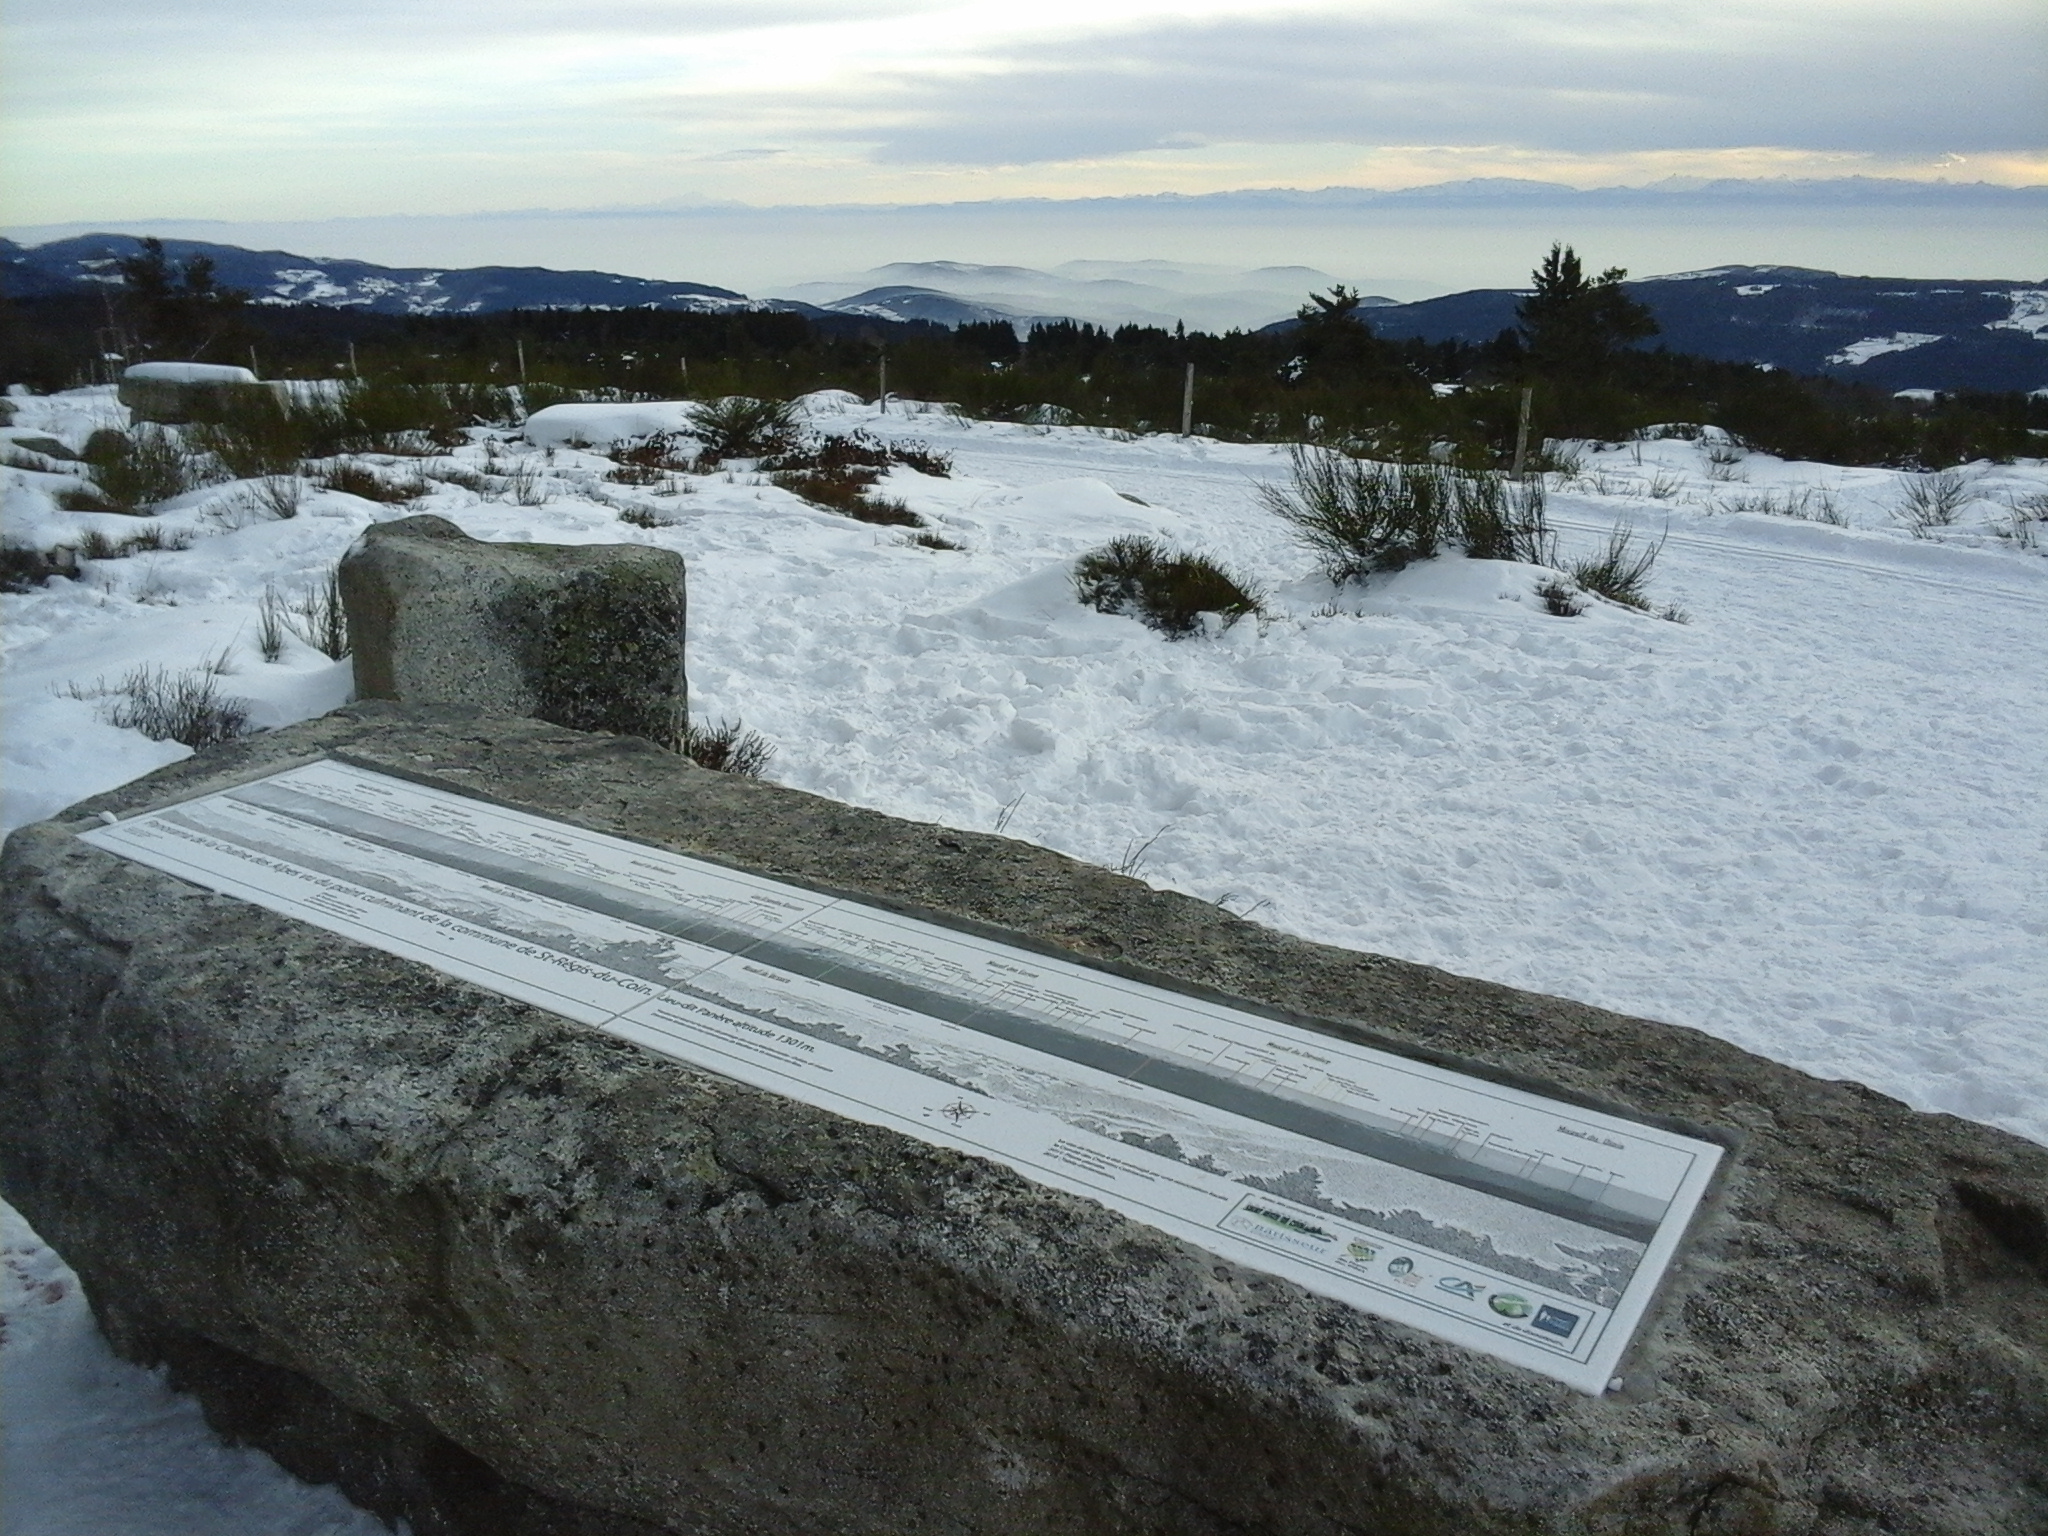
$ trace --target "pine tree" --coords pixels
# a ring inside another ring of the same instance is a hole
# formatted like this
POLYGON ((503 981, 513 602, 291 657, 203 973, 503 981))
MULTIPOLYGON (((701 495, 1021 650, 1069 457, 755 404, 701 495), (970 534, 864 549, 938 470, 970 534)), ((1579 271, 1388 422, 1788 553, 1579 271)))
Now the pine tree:
POLYGON ((1362 378, 1370 374, 1385 374, 1392 370, 1388 348, 1375 336, 1362 311, 1362 295, 1355 289, 1339 283, 1326 293, 1315 293, 1296 312, 1297 323, 1293 336, 1302 371, 1298 376, 1319 382, 1362 378))
POLYGON ((1303 325, 1331 326, 1364 322, 1357 313, 1363 298, 1357 290, 1340 283, 1336 285, 1326 294, 1319 293, 1311 294, 1310 301, 1299 308, 1296 317, 1303 325))
POLYGON ((198 361, 220 336, 224 325, 247 300, 247 292, 222 286, 216 278, 213 258, 196 253, 174 271, 161 240, 151 237, 143 239, 139 253, 119 260, 115 266, 123 281, 122 303, 146 350, 198 361))
POLYGON ((1517 318, 1530 361, 1537 371, 1582 377, 1598 373, 1620 349, 1659 333, 1656 321, 1650 309, 1629 297, 1621 285, 1627 270, 1612 267, 1595 278, 1587 279, 1579 255, 1570 247, 1554 243, 1550 253, 1532 275, 1532 290, 1517 308, 1517 318))

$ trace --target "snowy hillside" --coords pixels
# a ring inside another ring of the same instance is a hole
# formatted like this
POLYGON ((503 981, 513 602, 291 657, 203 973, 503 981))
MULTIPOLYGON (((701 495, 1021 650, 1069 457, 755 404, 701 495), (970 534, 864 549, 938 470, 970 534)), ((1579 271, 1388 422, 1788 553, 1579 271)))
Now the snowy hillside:
MULTIPOLYGON (((749 306, 745 294, 700 283, 672 282, 594 271, 560 271, 538 267, 394 268, 358 260, 308 257, 281 251, 256 251, 214 242, 170 239, 163 244, 173 267, 199 256, 214 261, 216 278, 225 286, 249 292, 254 303, 269 306, 308 305, 396 315, 474 314, 515 309, 591 309, 660 308, 714 313, 749 306)), ((88 234, 28 247, 0 238, 0 287, 13 299, 101 289, 121 283, 116 264, 142 250, 139 238, 121 234, 88 234)))
MULTIPOLYGON (((1546 612, 1534 567, 1446 557, 1336 592, 1256 494, 1288 470, 1284 449, 905 415, 826 394, 808 402, 818 428, 923 439, 955 459, 948 479, 894 469, 885 484, 957 551, 816 509, 741 467, 639 487, 612 481, 599 453, 490 434, 439 458, 377 461, 427 484, 410 506, 308 488, 295 518, 277 520, 247 484, 189 492, 151 521, 55 510, 61 462, 4 472, 6 542, 19 548, 161 528, 190 546, 86 562, 81 576, 2 599, 5 823, 18 826, 185 753, 106 723, 98 690, 138 667, 209 668, 261 727, 317 714, 347 697, 347 669, 294 638, 274 664, 256 650, 262 595, 312 587, 369 521, 433 510, 485 539, 659 543, 689 560, 692 703, 700 718, 739 717, 779 746, 768 778, 892 814, 1022 838, 1192 894, 1289 932, 1690 1026, 1780 1061, 2048 1143, 2048 851, 2048 465, 1975 466, 1950 479, 1779 461, 1684 437, 1584 450, 1576 472, 1551 478, 1550 514, 1569 552, 1598 545, 1621 520, 1667 539, 1650 588, 1685 624, 1599 602, 1575 619, 1546 612), (1266 591, 1267 616, 1178 642, 1076 603, 1067 571, 1078 554, 1128 532, 1207 552, 1266 591)), ((31 1482, 19 1531, 372 1530, 320 1494, 221 1454, 148 1377, 102 1358, 55 1258, 13 1227, 5 1256, 9 1392, 36 1394, 6 1427, 10 1474, 62 1443, 69 1473, 31 1482), (175 1487, 177 1511, 132 1513, 76 1490, 175 1487)), ((20 401, 16 428, 71 443, 126 416, 105 391, 20 401)))
MULTIPOLYGON (((1850 276, 1785 266, 1732 266, 1630 280, 1629 296, 1651 308, 1661 329, 1653 344, 1704 358, 1763 364, 1801 374, 1823 374, 1884 389, 2030 391, 2048 386, 2048 291, 2039 281, 1933 280, 1850 276)), ((1379 310, 1370 319, 1382 336, 1486 342, 1515 324, 1519 291, 1487 288, 1379 310)))

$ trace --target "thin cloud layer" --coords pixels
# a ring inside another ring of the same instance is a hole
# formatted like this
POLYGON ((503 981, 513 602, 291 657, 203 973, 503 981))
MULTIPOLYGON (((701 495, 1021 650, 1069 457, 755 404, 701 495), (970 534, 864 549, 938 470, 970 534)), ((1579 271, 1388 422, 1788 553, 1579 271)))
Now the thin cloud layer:
POLYGON ((1744 18, 1701 11, 1695 24, 1639 6, 1573 30, 1537 6, 1491 16, 1474 6, 1404 16, 1243 18, 1201 25, 1155 24, 1116 36, 1034 42, 984 60, 968 75, 907 74, 837 99, 836 111, 894 119, 873 144, 881 161, 1008 164, 1100 157, 1203 141, 1537 146, 1577 154, 1752 146, 1897 155, 1988 152, 2041 142, 2042 59, 2048 56, 2048 32, 2034 16, 1990 16, 1974 34, 1926 14, 1844 29, 1841 17, 1802 7, 1744 18))
POLYGON ((1028 7, 964 0, 638 0, 570 8, 550 0, 361 0, 346 8, 303 0, 196 0, 193 5, 87 0, 64 7, 9 7, 0 34, 11 64, 1 150, 14 218, 37 221, 147 214, 285 216, 642 204, 704 196, 787 203, 1208 190, 1235 184, 1398 184, 1448 175, 1526 175, 1585 181, 1624 171, 1951 174, 2020 181, 2048 175, 2048 15, 2034 1, 1730 0, 1714 9, 1664 0, 1359 0, 1278 8, 1242 0, 1042 0, 1028 7))

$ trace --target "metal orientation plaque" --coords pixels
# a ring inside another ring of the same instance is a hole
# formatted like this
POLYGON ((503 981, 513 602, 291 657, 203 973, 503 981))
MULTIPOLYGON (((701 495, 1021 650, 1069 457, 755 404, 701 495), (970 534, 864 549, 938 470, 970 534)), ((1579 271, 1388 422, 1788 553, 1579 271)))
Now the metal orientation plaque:
POLYGON ((992 1159, 1233 1260, 1598 1394, 1606 1387, 1713 1174, 1722 1150, 1713 1144, 1499 1085, 1002 942, 331 761, 300 767, 82 833, 92 845, 547 1009, 689 1063, 851 1118, 992 1159))

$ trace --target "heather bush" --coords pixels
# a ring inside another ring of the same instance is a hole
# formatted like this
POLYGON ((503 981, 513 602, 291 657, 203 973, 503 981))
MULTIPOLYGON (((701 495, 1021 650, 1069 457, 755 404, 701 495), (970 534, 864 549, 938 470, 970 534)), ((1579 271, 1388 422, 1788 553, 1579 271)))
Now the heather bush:
POLYGON ((248 702, 221 694, 217 679, 218 666, 176 671, 150 665, 131 670, 117 684, 67 689, 70 697, 103 702, 105 719, 117 728, 134 729, 155 740, 172 740, 197 749, 238 738, 248 732, 248 702))
POLYGON ((730 396, 696 406, 691 419, 691 432, 703 445, 702 462, 712 466, 729 458, 770 459, 793 449, 799 441, 802 423, 799 409, 793 402, 730 396))
POLYGON ((685 723, 679 745, 681 752, 700 767, 745 777, 759 777, 776 752, 775 746, 759 733, 746 729, 740 720, 721 720, 714 726, 685 723))
POLYGON ((1074 566, 1073 579, 1078 600, 1102 612, 1133 617, 1173 639, 1184 638, 1200 631, 1204 614, 1217 614, 1226 626, 1248 615, 1264 612, 1260 597, 1205 555, 1175 552, 1151 539, 1126 535, 1082 556, 1074 566))
POLYGON ((1435 464, 1378 463, 1315 447, 1296 447, 1291 454, 1292 484, 1262 488, 1267 507, 1292 527, 1298 539, 1315 554, 1324 573, 1337 584, 1436 556, 1452 543, 1472 557, 1546 563, 1553 543, 1545 520, 1544 493, 1539 479, 1516 485, 1491 471, 1468 471, 1435 464))
POLYGON ((402 504, 426 495, 430 489, 424 478, 416 475, 388 477, 374 468, 345 458, 322 473, 321 481, 326 488, 384 504, 402 504))
POLYGON ((205 466, 189 451, 175 434, 160 427, 143 425, 130 434, 107 429, 95 432, 86 444, 85 456, 94 485, 105 501, 105 510, 138 512, 206 483, 205 466))

